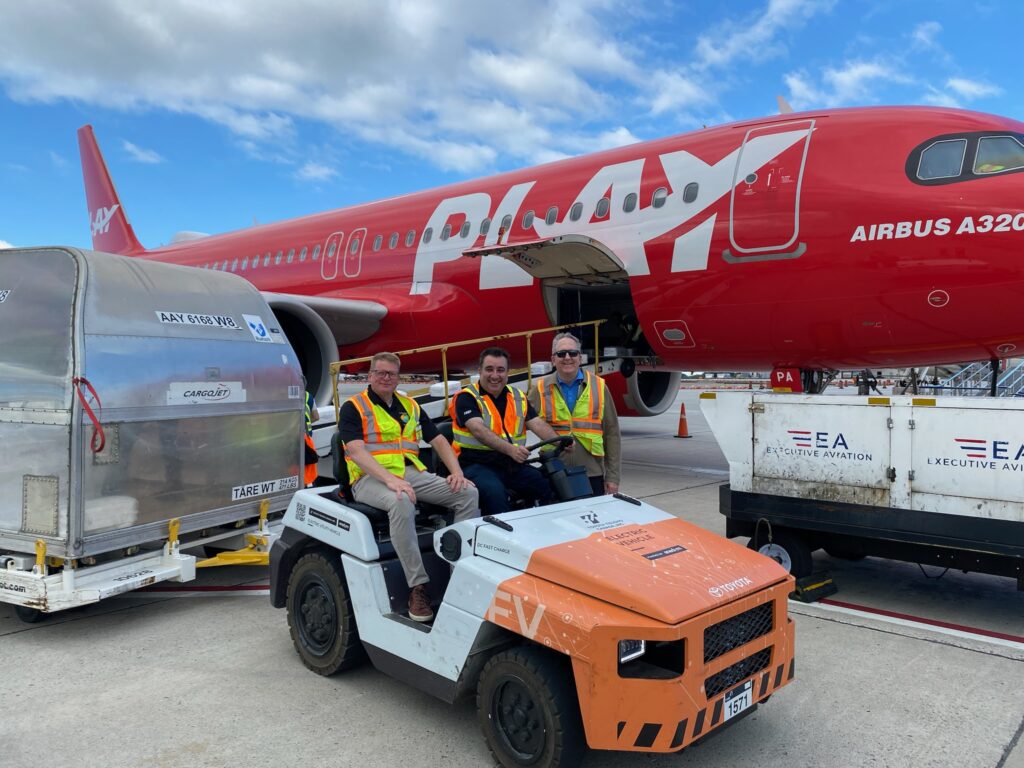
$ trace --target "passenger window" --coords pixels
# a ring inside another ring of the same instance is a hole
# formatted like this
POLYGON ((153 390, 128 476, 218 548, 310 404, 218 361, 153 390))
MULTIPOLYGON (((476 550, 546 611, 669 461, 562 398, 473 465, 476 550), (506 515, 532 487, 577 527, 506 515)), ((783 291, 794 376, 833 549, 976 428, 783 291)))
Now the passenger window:
POLYGON ((467 219, 463 224, 460 231, 460 238, 467 238, 469 235, 471 227, 470 223, 467 219))
POLYGON ((312 260, 317 261, 319 256, 320 250, 320 246, 318 243, 314 248, 312 254, 312 260))
POLYGON ((979 142, 973 170, 977 174, 989 174, 1024 167, 1024 148, 1016 138, 1009 136, 1002 136, 998 137, 982 137, 979 142))
POLYGON ((287 257, 287 263, 292 263, 294 259, 295 251, 294 247, 293 248, 289 250, 287 257))
POLYGON ((327 258, 333 258, 335 254, 336 250, 336 242, 331 242, 328 247, 327 252, 327 258))
POLYGON ((271 254, 269 252, 265 254, 263 265, 265 267, 269 266, 271 258, 271 254))
POLYGON ((232 263, 231 266, 231 271, 234 272, 237 270, 238 264, 238 260, 239 259, 235 258, 232 263))
POLYGON ((575 202, 571 207, 569 213, 569 219, 574 222, 579 220, 581 218, 583 210, 583 204, 580 202, 575 202))
POLYGON ((274 261, 275 265, 279 265, 281 263, 283 255, 283 251, 278 251, 275 256, 275 257, 274 261))
POLYGON ((682 199, 684 203, 692 203, 697 199, 699 190, 699 184, 696 182, 691 182, 684 187, 682 199))
POLYGON ((545 223, 550 226, 556 223, 558 215, 558 210, 557 206, 551 206, 548 210, 545 216, 545 223))
POLYGON ((381 249, 383 242, 383 236, 379 234, 374 238, 373 245, 373 251, 378 251, 381 249))
POLYGON ((608 197, 602 197, 596 204, 595 214, 597 218, 603 218, 608 215, 610 207, 610 201, 608 197))
POLYGON ((638 194, 630 192, 632 193, 627 194, 623 201, 623 211, 626 213, 632 213, 636 208, 638 200, 638 194))
POLYGON ((959 176, 962 172, 964 156, 967 143, 966 139, 957 139, 937 142, 924 150, 921 154, 917 175, 922 180, 953 177, 959 176))
POLYGON ((242 260, 240 269, 243 271, 247 270, 248 264, 248 257, 244 257, 242 260))
POLYGON ((500 228, 503 233, 507 234, 511 228, 512 220, 512 215, 506 215, 502 220, 500 228))
POLYGON ((482 220, 480 225, 480 229, 479 231, 480 235, 488 235, 489 229, 492 220, 488 217, 482 220))
POLYGON ((653 208, 657 209, 664 206, 668 195, 668 190, 664 187, 659 187, 653 192, 651 204, 653 208))
POLYGON ((414 244, 416 236, 416 232, 414 229, 410 229, 407 233, 405 240, 405 246, 410 247, 414 244))
POLYGON ((306 260, 308 248, 306 247, 302 247, 299 258, 300 263, 305 261, 306 260))
POLYGON ((528 229, 533 226, 535 215, 534 210, 528 210, 524 215, 522 221, 522 226, 524 230, 528 229))
POLYGON ((451 225, 446 223, 442 229, 440 237, 442 241, 446 241, 449 239, 451 232, 451 225))
POLYGON ((361 239, 358 237, 351 239, 350 248, 350 254, 355 255, 359 250, 361 239))
POLYGON ((252 269, 256 269, 259 265, 261 256, 258 253, 257 255, 253 257, 251 267, 252 265, 252 269))
POLYGON ((399 238, 398 232, 393 232, 390 236, 388 245, 389 249, 393 249, 397 247, 399 238))
POLYGON ((433 228, 429 227, 424 230, 423 237, 423 243, 429 243, 432 238, 432 229, 433 228))

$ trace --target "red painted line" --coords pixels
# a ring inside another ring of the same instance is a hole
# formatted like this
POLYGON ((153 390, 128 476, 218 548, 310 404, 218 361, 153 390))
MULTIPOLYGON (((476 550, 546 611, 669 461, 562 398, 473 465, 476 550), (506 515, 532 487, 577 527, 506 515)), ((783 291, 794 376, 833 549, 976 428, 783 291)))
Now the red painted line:
POLYGON ((914 622, 974 634, 1020 643, 1024 643, 1024 636, 1020 636, 947 622, 896 612, 825 598, 818 602, 845 608, 914 622))
POLYGON ((265 591, 270 589, 269 583, 264 585, 245 585, 223 586, 205 586, 201 585, 187 586, 152 586, 146 587, 137 591, 148 592, 217 592, 240 591, 265 591))

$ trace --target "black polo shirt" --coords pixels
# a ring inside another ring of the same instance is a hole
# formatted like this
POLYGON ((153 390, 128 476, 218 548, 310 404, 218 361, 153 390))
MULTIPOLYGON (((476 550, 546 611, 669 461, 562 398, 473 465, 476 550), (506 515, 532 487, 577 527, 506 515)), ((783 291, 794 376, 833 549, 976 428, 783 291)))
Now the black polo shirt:
MULTIPOLYGON (((340 410, 339 430, 342 441, 347 443, 353 440, 364 440, 362 421, 360 414, 351 400, 346 400, 340 410)), ((393 396, 390 407, 368 386, 367 390, 371 403, 384 409, 390 417, 404 427, 408 417, 407 413, 397 396, 393 396)), ((419 419, 424 441, 429 443, 440 434, 431 418, 421 409, 419 419)))
MULTIPOLYGON (((513 459, 492 449, 483 450, 465 449, 460 451, 459 458, 460 464, 465 465, 476 463, 506 467, 517 464, 513 459)), ((473 418, 483 418, 479 404, 475 397, 467 391, 463 390, 457 396, 455 400, 455 421, 458 426, 464 428, 467 421, 473 418)), ((500 414, 504 414, 509 392, 507 386, 496 398, 481 388, 481 396, 491 399, 500 414)), ((538 415, 532 404, 527 401, 527 407, 525 421, 530 421, 538 415)), ((496 430, 496 434, 511 443, 512 439, 501 430, 496 430)))

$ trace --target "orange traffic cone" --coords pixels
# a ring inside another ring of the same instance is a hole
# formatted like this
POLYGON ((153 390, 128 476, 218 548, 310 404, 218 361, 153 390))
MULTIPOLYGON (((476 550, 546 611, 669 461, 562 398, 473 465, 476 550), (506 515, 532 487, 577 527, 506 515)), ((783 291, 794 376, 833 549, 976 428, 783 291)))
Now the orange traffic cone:
POLYGON ((681 403, 677 435, 674 437, 681 438, 688 438, 692 437, 688 432, 687 419, 685 409, 685 403, 681 403))

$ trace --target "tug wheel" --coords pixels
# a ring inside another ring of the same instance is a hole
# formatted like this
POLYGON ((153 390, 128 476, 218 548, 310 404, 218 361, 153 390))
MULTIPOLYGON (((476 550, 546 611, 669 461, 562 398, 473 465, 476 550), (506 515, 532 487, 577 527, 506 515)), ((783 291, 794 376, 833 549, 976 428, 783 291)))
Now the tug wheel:
POLYGON ((15 614, 22 622, 29 623, 36 623, 41 621, 47 616, 43 612, 37 609, 19 605, 15 607, 15 614))
POLYGON ((770 542, 763 536, 756 536, 747 544, 749 548, 776 561, 796 578, 801 578, 811 574, 813 567, 813 562, 811 549, 801 537, 788 531, 776 529, 770 542))
POLYGON ((359 639, 355 616, 347 590, 342 569, 335 553, 313 552, 300 558, 291 572, 286 593, 286 612, 291 637, 304 665, 318 674, 328 676, 352 667, 365 660, 365 651, 359 639))
POLYGON ((477 699, 478 718, 490 751, 500 765, 509 768, 528 766, 535 768, 573 768, 582 762, 586 749, 571 667, 563 658, 538 647, 522 646, 495 654, 486 664, 478 680, 477 699))

